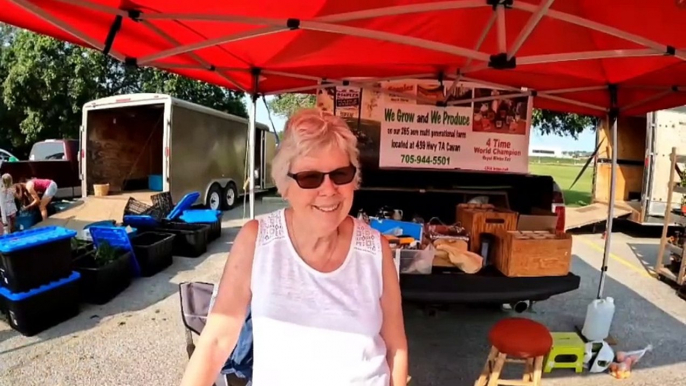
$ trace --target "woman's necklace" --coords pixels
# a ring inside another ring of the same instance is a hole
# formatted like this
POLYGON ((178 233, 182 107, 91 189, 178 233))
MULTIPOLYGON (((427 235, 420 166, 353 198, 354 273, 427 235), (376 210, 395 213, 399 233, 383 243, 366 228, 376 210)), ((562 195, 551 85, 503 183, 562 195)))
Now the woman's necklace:
MULTIPOLYGON (((303 258, 303 255, 297 239, 295 228, 293 225, 292 215, 288 221, 289 223, 289 228, 292 230, 293 242, 297 253, 303 258)), ((337 249, 338 243, 338 237, 340 234, 340 230, 338 227, 336 230, 336 239, 333 246, 332 250, 327 258, 322 265, 322 267, 326 267, 332 259, 334 254, 337 249)))

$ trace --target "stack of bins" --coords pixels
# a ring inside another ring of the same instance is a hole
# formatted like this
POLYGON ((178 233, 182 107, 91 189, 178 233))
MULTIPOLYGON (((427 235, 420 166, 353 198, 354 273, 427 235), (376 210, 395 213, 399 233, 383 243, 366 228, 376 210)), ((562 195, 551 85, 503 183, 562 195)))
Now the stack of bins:
POLYGON ((175 236, 173 240, 173 254, 178 256, 187 257, 199 257, 207 251, 209 225, 203 224, 189 224, 175 220, 186 210, 190 208, 200 195, 197 191, 186 195, 182 199, 163 220, 157 221, 153 216, 139 215, 125 215, 123 221, 124 225, 135 227, 141 232, 155 232, 172 234, 175 236))
POLYGON ((0 309, 7 317, 12 328, 27 336, 34 335, 76 315, 79 311, 78 288, 79 273, 71 271, 71 239, 77 234, 73 230, 53 226, 32 229, 0 236, 0 309))

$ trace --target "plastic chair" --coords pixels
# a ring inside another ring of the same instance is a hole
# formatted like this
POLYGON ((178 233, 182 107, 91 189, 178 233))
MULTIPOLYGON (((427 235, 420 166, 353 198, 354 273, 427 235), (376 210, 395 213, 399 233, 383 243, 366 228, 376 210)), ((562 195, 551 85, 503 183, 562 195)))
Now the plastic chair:
MULTIPOLYGON (((179 285, 182 319, 185 327, 186 341, 186 349, 189 359, 195 350, 193 334, 200 335, 205 325, 216 294, 214 284, 202 282, 184 282, 179 285)), ((219 376, 215 381, 214 386, 249 386, 252 373, 252 324, 251 315, 249 311, 245 323, 239 335, 237 346, 227 360, 219 376)))

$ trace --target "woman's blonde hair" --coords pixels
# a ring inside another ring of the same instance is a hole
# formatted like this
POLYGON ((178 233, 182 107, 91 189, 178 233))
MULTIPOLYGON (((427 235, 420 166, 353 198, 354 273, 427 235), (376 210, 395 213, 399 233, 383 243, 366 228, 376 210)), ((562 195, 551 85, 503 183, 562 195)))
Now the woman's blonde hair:
POLYGON ((297 157, 310 154, 315 151, 334 149, 341 150, 348 154, 351 164, 358 168, 354 182, 356 187, 359 187, 360 179, 359 151, 357 147, 357 138, 342 118, 317 109, 300 109, 286 123, 283 137, 272 163, 271 175, 280 194, 284 196, 292 180, 288 176, 293 162, 297 157))

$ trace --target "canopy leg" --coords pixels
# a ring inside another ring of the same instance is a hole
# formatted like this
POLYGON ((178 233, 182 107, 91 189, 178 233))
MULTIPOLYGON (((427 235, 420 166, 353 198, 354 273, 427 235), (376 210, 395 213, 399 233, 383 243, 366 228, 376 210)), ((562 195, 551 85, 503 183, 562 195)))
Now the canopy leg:
POLYGON ((255 218, 255 168, 256 124, 256 109, 258 94, 259 69, 253 69, 253 93, 251 96, 251 104, 248 109, 249 116, 248 139, 249 167, 249 212, 251 220, 255 218))
POLYGON ((612 125, 611 128, 612 151, 611 158, 611 174, 608 215, 606 224, 606 232, 603 259, 597 297, 598 299, 602 298, 604 289, 608 261, 611 250, 612 231, 614 215, 614 210, 616 183, 617 161, 617 115, 613 114, 608 118, 608 123, 612 125))

